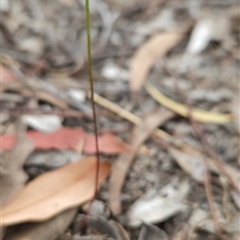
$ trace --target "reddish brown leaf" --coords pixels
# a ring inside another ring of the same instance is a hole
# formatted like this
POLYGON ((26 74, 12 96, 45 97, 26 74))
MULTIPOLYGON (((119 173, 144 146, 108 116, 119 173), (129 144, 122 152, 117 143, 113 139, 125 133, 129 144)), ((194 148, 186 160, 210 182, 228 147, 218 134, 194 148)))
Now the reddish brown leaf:
MULTIPOLYGON (((100 152, 107 154, 113 154, 117 153, 124 152, 131 150, 131 147, 122 141, 114 135, 112 133, 106 132, 99 136, 99 146, 100 152)), ((91 154, 95 153, 96 152, 95 141, 95 135, 89 135, 86 137, 86 141, 84 147, 84 152, 91 154)))
MULTIPOLYGON (((66 149, 76 149, 80 140, 84 138, 85 142, 83 150, 85 153, 92 154, 96 152, 95 141, 95 135, 87 135, 83 129, 79 128, 63 128, 51 134, 46 134, 39 132, 33 131, 29 131, 26 136, 33 141, 36 149, 46 150, 53 149, 57 149, 61 150, 66 149)), ((99 148, 100 152, 107 154, 114 154, 122 152, 129 151, 130 150, 130 146, 123 142, 116 136, 110 133, 105 133, 99 136, 99 148)), ((1 144, 0 148, 4 150, 11 150, 15 144, 17 138, 13 135, 4 135, 0 137, 1 144)))
MULTIPOLYGON (((11 200, 2 208, 1 222, 3 226, 13 225, 13 224, 32 221, 44 221, 64 211, 73 207, 78 206, 92 198, 95 191, 96 163, 96 159, 92 157, 88 157, 51 172, 46 173, 35 179, 27 185, 11 200)), ((100 161, 99 171, 98 188, 108 175, 110 170, 110 162, 106 161, 100 161)))

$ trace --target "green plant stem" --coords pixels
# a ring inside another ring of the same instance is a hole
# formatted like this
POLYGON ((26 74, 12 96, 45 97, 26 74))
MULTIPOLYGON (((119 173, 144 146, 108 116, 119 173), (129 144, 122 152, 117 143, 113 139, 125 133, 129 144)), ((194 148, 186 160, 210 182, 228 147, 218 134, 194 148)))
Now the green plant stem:
POLYGON ((90 15, 89 0, 85 1, 86 18, 87 38, 87 43, 88 63, 88 67, 89 79, 90 87, 91 99, 91 103, 93 115, 94 130, 95 134, 96 154, 96 167, 95 186, 94 195, 90 202, 89 207, 87 211, 83 220, 83 228, 82 228, 84 232, 86 231, 87 221, 87 217, 89 214, 91 207, 92 204, 96 197, 98 188, 99 169, 100 159, 99 149, 98 140, 98 133, 97 120, 95 107, 94 96, 94 84, 92 72, 92 65, 91 46, 91 32, 90 30, 91 26, 90 19, 91 19, 90 15))

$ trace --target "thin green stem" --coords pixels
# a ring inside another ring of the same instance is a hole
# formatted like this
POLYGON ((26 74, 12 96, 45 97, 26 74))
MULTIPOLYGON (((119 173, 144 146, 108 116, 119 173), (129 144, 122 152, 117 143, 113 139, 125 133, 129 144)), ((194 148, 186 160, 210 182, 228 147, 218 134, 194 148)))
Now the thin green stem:
POLYGON ((98 184, 99 172, 100 158, 98 140, 98 133, 97 120, 95 107, 94 96, 94 84, 92 72, 92 65, 91 46, 91 24, 90 19, 91 19, 90 15, 89 0, 85 0, 86 19, 87 37, 87 42, 88 62, 88 68, 89 78, 91 97, 91 103, 93 115, 94 130, 95 134, 96 154, 96 169, 95 186, 94 195, 89 205, 89 208, 87 212, 83 221, 83 231, 87 230, 86 229, 87 216, 89 215, 90 209, 92 204, 95 199, 97 194, 98 184))

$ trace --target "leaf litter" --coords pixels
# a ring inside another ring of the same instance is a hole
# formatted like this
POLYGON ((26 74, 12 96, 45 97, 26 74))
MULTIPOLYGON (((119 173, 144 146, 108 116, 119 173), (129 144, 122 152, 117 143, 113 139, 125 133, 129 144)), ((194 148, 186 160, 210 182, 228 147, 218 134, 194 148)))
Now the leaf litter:
MULTIPOLYGON (((194 0, 184 4, 180 1, 149 1, 142 3, 135 1, 129 2, 116 0, 104 2, 96 1, 92 14, 92 41, 94 78, 98 79, 95 83, 95 99, 98 104, 98 124, 113 133, 119 125, 123 125, 125 129, 116 133, 122 140, 130 139, 132 125, 128 121, 140 126, 148 113, 157 108, 159 103, 142 88, 149 80, 157 87, 158 92, 180 104, 176 107, 166 105, 166 101, 161 101, 161 105, 178 114, 156 129, 144 143, 144 151, 137 151, 120 194, 122 213, 113 219, 123 228, 127 225, 126 216, 130 207, 151 189, 159 190, 158 183, 161 187, 169 185, 174 177, 179 177, 179 182, 188 178, 191 189, 184 201, 189 208, 185 215, 178 214, 152 226, 146 223, 133 230, 127 226, 125 231, 131 239, 148 238, 165 239, 161 231, 165 232, 168 238, 174 240, 187 239, 222 239, 214 230, 215 224, 212 219, 204 191, 204 162, 208 163, 208 167, 211 172, 212 202, 217 211, 222 208, 225 217, 230 223, 223 226, 223 236, 230 240, 239 238, 239 232, 235 226, 239 220, 235 217, 238 213, 239 192, 231 185, 238 185, 239 160, 237 146, 238 109, 237 98, 238 61, 237 50, 239 43, 239 19, 234 2, 230 1, 225 3, 204 1, 200 3, 194 0), (188 120, 188 107, 180 103, 174 80, 185 84, 186 95, 194 109, 202 109, 207 112, 202 127, 210 145, 221 158, 221 164, 201 152, 203 146, 192 131, 192 127, 188 120), (179 33, 183 37, 174 43, 162 42, 150 53, 137 62, 139 67, 135 67, 135 82, 138 93, 139 105, 136 106, 129 96, 129 87, 132 83, 127 82, 134 58, 156 36, 163 36, 179 33), (196 210, 202 210, 207 214, 204 222, 212 228, 199 227, 196 222, 190 226, 186 214, 192 216, 196 210), (199 30, 196 39, 192 37, 201 23, 206 26, 206 19, 213 24, 210 37, 199 30), (189 64, 179 79, 171 73, 180 71, 186 52, 191 58, 189 64), (102 74, 109 62, 118 68, 107 72, 108 76, 102 74), (119 69, 124 71, 124 78, 118 77, 116 72, 120 73, 119 69), (102 107, 109 110, 101 113, 102 107), (189 50, 191 44, 195 52, 189 50), (110 71, 112 82, 108 80, 110 71), (182 106, 187 110, 180 110, 182 106)), ((86 64, 85 24, 83 17, 83 6, 74 1, 55 1, 41 3, 33 0, 25 2, 14 1, 8 7, 8 13, 3 15, 1 26, 3 35, 2 42, 3 57, 0 63, 17 79, 11 82, 1 81, 2 104, 1 115, 9 116, 0 122, 3 132, 13 132, 16 119, 24 114, 56 114, 61 117, 63 127, 78 128, 84 129, 84 133, 92 132, 91 121, 91 108, 88 100, 84 100, 84 92, 88 91, 86 64)), ((8 228, 6 233, 16 227, 23 237, 37 239, 55 238, 64 239, 114 239, 94 230, 81 237, 79 233, 79 222, 72 211, 68 218, 60 218, 63 224, 60 233, 52 224, 51 219, 45 222, 24 224, 8 228), (35 233, 30 233, 28 228, 36 229, 35 233), (77 226, 75 231, 72 227, 73 223, 77 226)), ((50 169, 65 165, 73 160, 60 160, 66 158, 65 151, 79 151, 85 141, 81 138, 74 146, 59 150, 51 149, 37 151, 44 153, 45 163, 52 156, 58 164, 54 164, 50 169), (58 157, 51 155, 54 151, 58 157)), ((108 183, 104 183, 99 195, 100 201, 105 205, 100 214, 107 222, 111 221, 108 204, 109 198, 108 183)), ((111 154, 111 160, 115 161, 118 157, 115 149, 111 154)), ((18 176, 16 171, 21 172, 22 162, 19 170, 15 169, 11 177, 18 176)), ((37 172, 41 170, 40 161, 34 167, 37 172)), ((9 153, 3 152, 4 159, 14 151, 12 147, 9 153)), ((112 146, 111 138, 107 137, 106 145, 112 146)), ((16 232, 6 236, 17 239, 16 232)), ((28 178, 22 178, 19 189, 28 178)), ((1 175, 7 172, 5 168, 1 168, 1 175)), ((30 151, 19 159, 27 158, 30 151)), ((89 149, 82 154, 90 153, 89 149)), ((28 173, 29 169, 24 167, 28 173)))
MULTIPOLYGON (((94 193, 96 159, 91 157, 85 158, 61 168, 42 175, 29 183, 14 197, 3 206, 2 211, 2 224, 3 226, 32 221, 44 221, 56 215, 64 210, 80 205, 93 197, 94 193)), ((108 175, 110 170, 110 163, 106 161, 102 161, 100 164, 99 173, 99 186, 108 175)))

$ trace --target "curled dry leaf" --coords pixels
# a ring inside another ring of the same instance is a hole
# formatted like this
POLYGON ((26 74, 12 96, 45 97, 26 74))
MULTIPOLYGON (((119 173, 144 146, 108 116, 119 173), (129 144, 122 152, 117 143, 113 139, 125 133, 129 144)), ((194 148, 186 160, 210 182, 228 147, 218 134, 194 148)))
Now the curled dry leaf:
MULTIPOLYGON (((51 172, 46 173, 35 179, 28 184, 11 200, 2 208, 2 216, 1 222, 3 226, 13 225, 14 224, 32 221, 44 221, 66 210, 80 205, 93 197, 95 191, 96 159, 92 157, 88 157, 51 172)), ((99 170, 98 189, 101 184, 108 175, 110 170, 110 163, 107 161, 100 162, 99 170)))
MULTIPOLYGON (((159 103, 165 107, 184 117, 189 117, 189 111, 188 107, 167 97, 158 90, 148 81, 145 85, 145 88, 150 95, 159 103)), ((207 111, 199 109, 192 109, 191 113, 193 118, 198 121, 208 123, 224 124, 234 120, 234 116, 230 114, 224 114, 207 111)))
MULTIPOLYGON (((95 136, 90 134, 86 134, 84 130, 80 128, 62 128, 57 131, 50 134, 46 134, 39 132, 33 131, 29 131, 26 136, 33 141, 36 149, 43 150, 56 149, 61 150, 68 149, 72 149, 76 150, 80 140, 85 140, 83 150, 85 153, 92 154, 96 152, 95 141, 95 136)), ((129 151, 131 149, 130 146, 123 142, 116 136, 107 132, 99 136, 98 141, 99 139, 99 148, 100 152, 107 154, 115 154, 121 152, 129 151)), ((0 147, 5 150, 11 150, 16 142, 16 139, 14 135, 4 135, 0 137, 0 140, 4 143, 0 147)))
POLYGON ((178 43, 180 42, 184 35, 183 33, 171 32, 167 32, 163 33, 159 33, 151 38, 137 50, 133 57, 131 61, 130 74, 130 89, 134 92, 138 92, 142 87, 149 71, 158 58, 162 57, 178 43))

